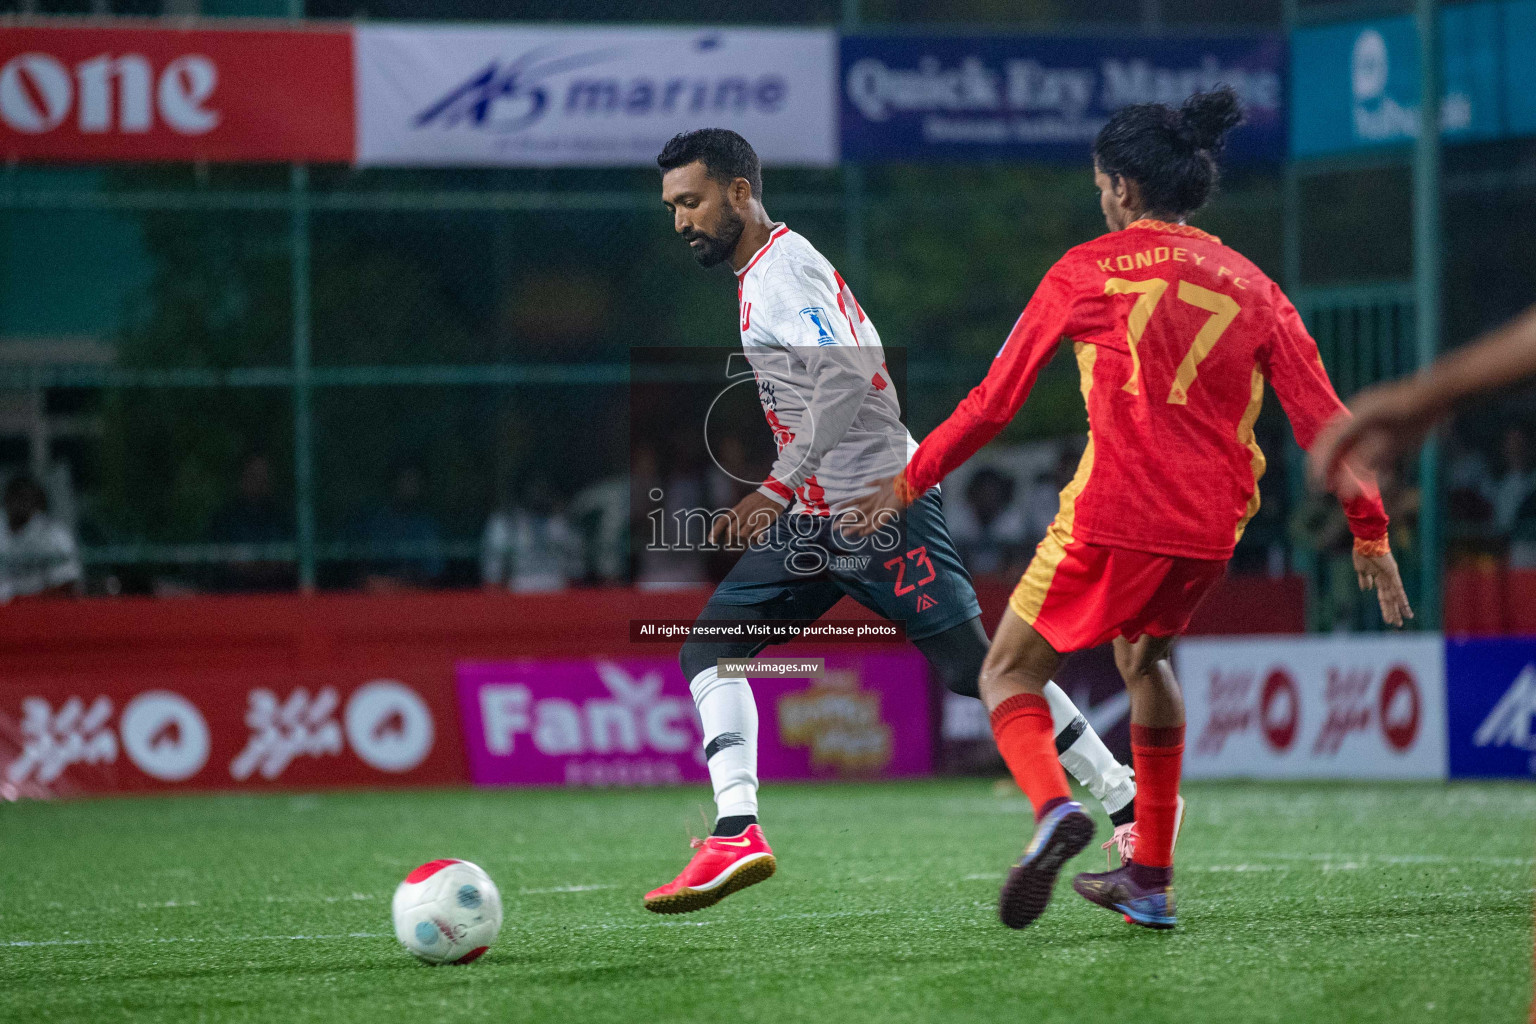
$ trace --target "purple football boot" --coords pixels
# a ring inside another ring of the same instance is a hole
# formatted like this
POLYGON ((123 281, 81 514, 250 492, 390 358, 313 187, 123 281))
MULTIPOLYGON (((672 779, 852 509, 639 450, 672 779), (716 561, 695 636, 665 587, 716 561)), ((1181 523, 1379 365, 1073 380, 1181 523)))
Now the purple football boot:
POLYGON ((1127 922, 1153 929, 1172 929, 1177 923, 1171 869, 1150 868, 1130 862, 1117 869, 1100 873, 1080 873, 1073 880, 1073 888, 1087 900, 1123 915, 1127 922))
POLYGON ((1011 870, 1000 892, 999 913, 1002 922, 1010 928, 1022 929, 1034 922, 1044 911, 1050 900, 1058 873, 1064 864, 1088 845, 1092 839, 1095 827, 1092 819, 1079 802, 1067 800, 1053 808, 1040 820, 1031 841, 1018 864, 1011 870))

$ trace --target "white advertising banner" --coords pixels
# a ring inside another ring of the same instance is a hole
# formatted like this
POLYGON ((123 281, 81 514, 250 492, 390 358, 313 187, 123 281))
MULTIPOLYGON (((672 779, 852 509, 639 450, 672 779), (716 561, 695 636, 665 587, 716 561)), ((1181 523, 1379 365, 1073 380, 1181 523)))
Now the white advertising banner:
POLYGON ((651 166, 662 145, 677 132, 703 127, 727 127, 742 133, 767 164, 829 166, 837 162, 837 41, 833 31, 796 29, 577 28, 548 26, 446 27, 365 25, 356 29, 358 164, 407 166, 651 166))
POLYGON ((1176 650, 1176 670, 1185 695, 1187 723, 1184 774, 1191 778, 1315 778, 1386 779, 1445 778, 1447 771, 1444 643, 1438 635, 1384 636, 1183 639, 1176 650))

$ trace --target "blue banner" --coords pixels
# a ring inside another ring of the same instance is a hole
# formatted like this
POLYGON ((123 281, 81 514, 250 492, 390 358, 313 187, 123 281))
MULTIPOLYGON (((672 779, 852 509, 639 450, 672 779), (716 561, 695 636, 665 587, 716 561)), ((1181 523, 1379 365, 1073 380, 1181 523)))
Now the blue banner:
POLYGON ((1284 80, 1286 52, 1283 36, 1273 35, 1209 38, 1089 38, 966 36, 854 36, 841 39, 841 123, 843 159, 855 161, 1044 161, 1088 163, 1093 140, 1111 112, 1125 105, 1156 101, 1177 105, 1194 92, 1229 84, 1241 97, 1250 120, 1231 135, 1227 155, 1229 161, 1281 161, 1285 155, 1284 80))
MULTIPOLYGON (((1413 19, 1407 15, 1295 30, 1291 40, 1291 139, 1293 156, 1307 157, 1409 143, 1418 133, 1420 70, 1417 32, 1413 19)), ((1447 142, 1467 142, 1536 133, 1536 0, 1507 0, 1442 8, 1440 18, 1443 84, 1442 133, 1447 142)))
POLYGON ((1446 642, 1446 675, 1449 742, 1448 749, 1450 775, 1462 777, 1536 777, 1536 638, 1503 638, 1446 642))
POLYGON ((1536 135, 1536 51, 1536 0, 1519 0, 1504 4, 1503 16, 1504 44, 1500 54, 1500 64, 1506 75, 1505 112, 1510 133, 1516 135, 1536 135))

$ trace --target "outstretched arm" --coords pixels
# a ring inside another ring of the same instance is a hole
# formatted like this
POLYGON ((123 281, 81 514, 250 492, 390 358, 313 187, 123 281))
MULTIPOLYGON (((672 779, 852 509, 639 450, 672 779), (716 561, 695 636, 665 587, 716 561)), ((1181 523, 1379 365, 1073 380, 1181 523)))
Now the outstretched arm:
POLYGON ((900 475, 871 482, 873 490, 851 504, 843 528, 854 535, 869 535, 930 489, 999 433, 1024 403, 1042 367, 1052 359, 1064 336, 1070 332, 1072 308, 1075 296, 1070 270, 1062 260, 1043 279, 993 361, 985 378, 967 395, 952 414, 926 437, 900 475))
POLYGON ((1536 375, 1536 305, 1521 315, 1478 340, 1441 357, 1417 375, 1364 389, 1348 405, 1353 417, 1340 417, 1328 424, 1318 442, 1309 453, 1309 473, 1316 487, 1332 486, 1347 457, 1375 473, 1389 470, 1400 456, 1418 447, 1430 428, 1472 397, 1536 375))
POLYGON ((1042 368, 1053 358, 1064 335, 1069 334, 1071 310, 1075 297, 1070 270, 1065 261, 1057 263, 1041 282, 992 363, 985 378, 964 398, 953 413, 927 436, 912 457, 902 477, 907 505, 928 490, 968 459, 1002 430, 1024 404, 1042 368))
POLYGON ((1050 361, 1071 326, 1071 313, 1075 295, 1070 270, 1063 261, 1057 263, 1042 281, 996 356, 985 378, 965 397, 953 413, 926 437, 900 475, 871 482, 872 491, 851 504, 844 528, 855 535, 868 535, 939 482, 1000 432, 1024 403, 1042 367, 1050 361))

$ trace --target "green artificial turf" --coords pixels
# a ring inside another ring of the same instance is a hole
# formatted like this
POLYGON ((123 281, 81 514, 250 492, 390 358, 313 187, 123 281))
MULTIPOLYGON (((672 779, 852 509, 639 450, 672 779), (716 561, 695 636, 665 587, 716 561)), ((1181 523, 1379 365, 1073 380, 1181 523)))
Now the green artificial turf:
MULTIPOLYGON (((492 1022, 902 1022, 907 1021, 1130 1022, 1522 1021, 1531 997, 1532 854, 1536 849, 1536 788, 1513 785, 1192 785, 1178 868, 1179 930, 1163 934, 1134 928, 1061 887, 1045 918, 1024 933, 1005 930, 995 918, 996 886, 1025 839, 1028 807, 1020 796, 997 797, 990 782, 970 780, 851 786, 767 786, 763 821, 780 860, 778 876, 693 916, 657 917, 641 909, 640 894, 679 871, 708 790, 369 793, 348 795, 139 799, 0 806, 0 1021, 492 1022), (445 855, 471 859, 487 869, 502 891, 507 921, 492 951, 472 966, 427 968, 403 953, 390 934, 389 900, 396 883, 416 863, 445 855)), ((1072 865, 1081 871, 1104 863, 1096 846, 1072 865)))

